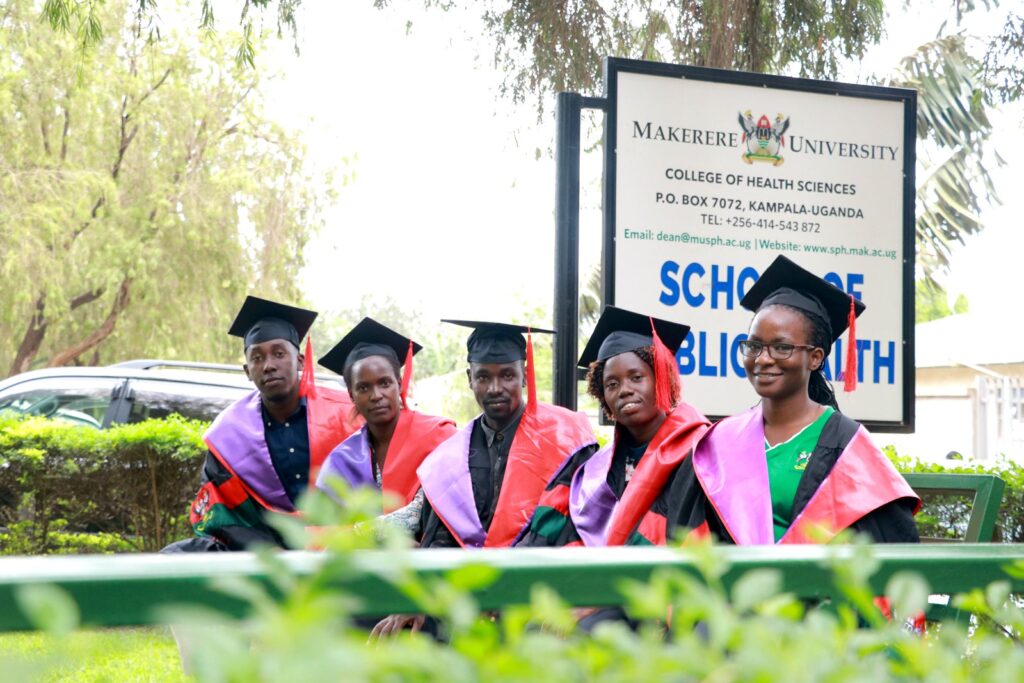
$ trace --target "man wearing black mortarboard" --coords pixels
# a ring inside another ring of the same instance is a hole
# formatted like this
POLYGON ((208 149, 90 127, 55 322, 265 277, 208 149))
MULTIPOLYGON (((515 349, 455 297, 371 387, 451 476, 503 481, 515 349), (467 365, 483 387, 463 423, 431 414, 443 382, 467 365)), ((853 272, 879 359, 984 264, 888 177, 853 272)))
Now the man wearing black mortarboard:
MULTIPOLYGON (((420 520, 420 546, 426 548, 462 547, 469 549, 510 546, 523 533, 547 484, 572 457, 587 457, 598 449, 589 420, 581 413, 537 402, 531 332, 554 334, 553 331, 502 323, 444 320, 449 323, 474 328, 467 341, 468 383, 483 413, 437 448, 420 464, 417 473, 426 500, 420 520), (522 388, 528 389, 525 403, 522 388)), ((379 623, 372 634, 385 635, 411 625, 415 630, 423 626, 423 616, 393 615, 379 623)))
POLYGON ((467 343, 469 367, 467 371, 468 383, 483 413, 439 447, 420 464, 418 475, 427 500, 421 530, 422 547, 459 547, 472 548, 509 546, 520 536, 530 519, 543 490, 561 466, 580 451, 592 452, 598 448, 589 422, 583 414, 537 401, 531 332, 554 333, 550 331, 507 324, 466 321, 444 321, 473 328, 467 343), (525 403, 523 387, 528 390, 525 403))
POLYGON ((190 509, 190 521, 198 537, 166 547, 165 552, 242 550, 257 542, 285 546, 279 534, 264 521, 266 512, 295 514, 298 497, 316 481, 317 472, 329 452, 359 427, 352 419, 352 402, 344 392, 316 386, 299 344, 317 316, 315 312, 248 296, 228 333, 244 339, 244 370, 256 389, 224 410, 203 436, 209 451, 203 469, 199 492, 190 509))

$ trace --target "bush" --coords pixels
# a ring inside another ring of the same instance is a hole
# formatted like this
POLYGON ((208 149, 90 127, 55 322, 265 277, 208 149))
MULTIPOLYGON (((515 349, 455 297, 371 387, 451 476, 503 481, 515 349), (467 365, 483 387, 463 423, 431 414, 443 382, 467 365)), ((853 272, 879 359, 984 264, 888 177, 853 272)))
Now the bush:
MULTIPOLYGON (((176 620, 195 645, 190 663, 199 680, 408 681, 522 682, 609 681, 906 681, 1017 681, 1024 672, 1024 652, 1018 636, 1024 626, 1024 612, 1009 598, 1009 582, 982 587, 954 601, 979 615, 973 626, 945 622, 922 636, 907 629, 900 617, 888 622, 874 606, 868 580, 876 567, 871 546, 862 544, 830 563, 837 597, 829 606, 811 604, 781 591, 782 574, 773 570, 753 570, 727 587, 723 578, 728 565, 714 547, 700 544, 679 550, 694 559, 702 577, 671 570, 657 573, 649 582, 621 581, 620 594, 639 628, 632 630, 620 622, 603 624, 590 634, 575 629, 576 617, 560 596, 538 580, 532 587, 530 604, 505 606, 499 617, 480 611, 471 593, 488 589, 500 571, 480 565, 451 570, 442 577, 417 578, 400 570, 408 554, 396 553, 388 575, 422 611, 439 616, 450 642, 440 643, 422 634, 408 632, 372 645, 345 615, 356 596, 343 594, 336 579, 349 573, 360 549, 382 544, 391 548, 404 546, 402 535, 387 527, 375 537, 359 530, 380 506, 363 492, 340 492, 347 505, 340 511, 317 494, 301 502, 306 520, 329 533, 318 538, 329 558, 310 576, 294 576, 269 552, 262 554, 272 586, 242 580, 221 583, 221 590, 250 602, 250 615, 241 621, 203 610, 184 610, 176 620)), ((926 606, 929 587, 921 576, 904 571, 893 576, 885 589, 896 615, 914 615, 926 606)), ((273 523, 297 547, 305 546, 308 529, 295 518, 277 518, 273 523)))
POLYGON ((187 517, 189 503, 198 486, 199 474, 206 449, 200 437, 207 424, 175 416, 115 427, 102 431, 43 418, 0 415, 0 526, 7 528, 0 535, 0 554, 155 551, 174 540, 191 534, 187 517))

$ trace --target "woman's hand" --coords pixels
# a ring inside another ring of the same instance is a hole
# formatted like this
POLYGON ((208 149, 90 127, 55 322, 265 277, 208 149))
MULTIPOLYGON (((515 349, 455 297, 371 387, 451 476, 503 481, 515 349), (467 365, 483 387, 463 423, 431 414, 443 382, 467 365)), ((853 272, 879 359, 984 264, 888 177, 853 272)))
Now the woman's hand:
POLYGON ((394 614, 384 618, 372 629, 370 636, 371 640, 392 635, 407 628, 412 631, 420 631, 424 625, 425 619, 425 615, 421 614, 394 614))

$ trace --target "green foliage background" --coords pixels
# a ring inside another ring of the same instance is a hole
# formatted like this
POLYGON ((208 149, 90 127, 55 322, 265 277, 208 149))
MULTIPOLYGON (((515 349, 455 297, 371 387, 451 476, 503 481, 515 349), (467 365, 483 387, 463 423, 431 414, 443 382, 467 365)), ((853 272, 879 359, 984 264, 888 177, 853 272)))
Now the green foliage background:
POLYGON ((320 226, 322 204, 332 197, 332 177, 314 176, 305 167, 305 150, 297 135, 272 122, 266 114, 261 88, 267 71, 235 65, 231 37, 213 33, 200 39, 199 30, 169 31, 156 41, 147 18, 126 0, 71 3, 75 12, 88 12, 89 47, 83 50, 75 36, 45 29, 35 0, 11 0, 0 7, 0 204, 0 270, 5 284, 0 313, 0 374, 12 374, 42 365, 101 364, 135 356, 235 361, 240 349, 223 333, 246 293, 301 302, 295 278, 304 262, 303 247, 320 226))
POLYGON ((969 312, 969 303, 963 294, 959 294, 951 309, 948 302, 947 292, 933 280, 929 279, 917 280, 916 287, 915 323, 921 323, 939 319, 955 314, 963 314, 969 312))
MULTIPOLYGON (((993 474, 999 476, 1006 484, 993 538, 994 543, 1024 543, 1024 466, 1004 458, 989 466, 978 464, 961 465, 914 462, 909 457, 899 457, 891 447, 886 450, 899 470, 906 472, 927 472, 965 474, 993 474)), ((953 539, 962 538, 970 515, 971 501, 959 496, 938 496, 928 500, 916 519, 921 535, 926 537, 953 539)))

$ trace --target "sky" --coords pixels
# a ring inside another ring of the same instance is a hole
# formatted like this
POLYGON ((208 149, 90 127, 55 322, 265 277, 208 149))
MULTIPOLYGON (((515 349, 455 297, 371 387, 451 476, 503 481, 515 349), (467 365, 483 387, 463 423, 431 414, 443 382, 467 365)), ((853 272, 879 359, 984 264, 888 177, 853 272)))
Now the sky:
POLYGON ((499 76, 487 61, 478 61, 475 46, 461 26, 473 27, 472 15, 437 10, 424 13, 419 6, 375 10, 366 3, 304 3, 300 24, 301 56, 276 53, 285 76, 273 91, 278 118, 303 128, 316 164, 340 163, 350 176, 326 216, 326 228, 307 252, 306 290, 312 304, 326 311, 354 306, 365 293, 390 297, 422 311, 425 317, 503 319, 521 310, 526 302, 550 303, 552 297, 554 165, 550 158, 536 159, 536 148, 547 148, 552 137, 550 126, 538 127, 531 107, 513 107, 496 99, 499 76))
MULTIPOLYGON (((552 116, 538 122, 533 101, 518 105, 498 96, 501 75, 492 64, 491 44, 481 36, 478 11, 424 9, 421 2, 397 3, 378 11, 368 2, 303 2, 298 19, 300 55, 294 55, 288 40, 274 44, 262 55, 281 75, 270 85, 272 115, 286 125, 301 130, 316 168, 338 167, 348 177, 326 215, 326 227, 309 247, 303 285, 312 305, 325 312, 354 307, 365 294, 390 297, 431 318, 507 319, 530 305, 552 305, 554 252, 554 164, 548 152, 555 138, 552 116)), ((952 271, 945 281, 952 297, 964 292, 974 311, 991 310, 1005 298, 1005 280, 991 276, 1002 269, 1015 270, 1024 246, 1018 218, 1024 213, 1024 194, 1016 191, 1021 175, 1010 166, 994 173, 1005 204, 985 211, 986 230, 955 252, 952 271)), ((945 16, 931 9, 905 9, 893 2, 898 13, 887 22, 888 37, 862 61, 845 69, 844 80, 862 81, 867 74, 883 72, 919 44, 933 38, 945 16)), ((600 156, 584 154, 581 229, 581 274, 600 261, 600 156)), ((1003 157, 1011 161, 1024 154, 1020 106, 997 115, 994 141, 1003 157)), ((994 29, 998 18, 980 16, 975 32, 994 29)))

